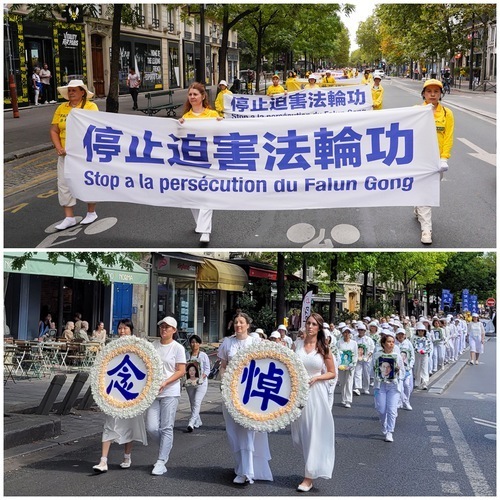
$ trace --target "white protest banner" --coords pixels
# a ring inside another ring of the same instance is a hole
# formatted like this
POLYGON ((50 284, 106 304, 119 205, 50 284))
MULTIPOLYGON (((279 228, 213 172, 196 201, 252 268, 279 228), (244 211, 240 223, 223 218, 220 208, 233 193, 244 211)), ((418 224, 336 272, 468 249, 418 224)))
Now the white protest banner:
POLYGON ((344 113, 243 120, 235 128, 233 120, 198 119, 186 120, 182 125, 175 119, 131 116, 75 109, 68 115, 65 171, 70 188, 75 197, 84 201, 110 201, 185 208, 201 208, 225 210, 295 210, 340 207, 439 206, 439 152, 432 109, 428 105, 360 113, 344 113))
POLYGON ((257 95, 224 94, 224 117, 234 119, 263 118, 267 117, 346 112, 347 111, 361 111, 372 110, 373 106, 371 87, 363 85, 346 88, 324 87, 313 89, 306 89, 286 94, 280 94, 271 96, 257 95))
POLYGON ((305 324, 307 319, 310 315, 311 313, 312 299, 313 292, 312 291, 308 291, 305 295, 302 302, 301 319, 301 327, 305 327, 305 324))

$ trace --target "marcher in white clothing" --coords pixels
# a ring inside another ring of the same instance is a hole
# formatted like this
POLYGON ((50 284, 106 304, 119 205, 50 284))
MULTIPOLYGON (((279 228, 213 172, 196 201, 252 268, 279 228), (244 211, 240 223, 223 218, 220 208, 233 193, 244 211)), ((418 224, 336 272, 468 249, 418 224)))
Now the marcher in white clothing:
POLYGON ((335 461, 335 434, 334 421, 328 401, 328 381, 336 377, 336 369, 332 355, 326 341, 322 327, 323 321, 322 317, 317 313, 313 313, 306 319, 306 334, 304 340, 296 341, 295 352, 303 362, 309 376, 310 392, 306 403, 299 418, 291 424, 292 439, 295 446, 301 449, 305 464, 304 480, 298 485, 297 490, 303 492, 310 491, 316 478, 322 478, 331 479, 335 461))
POLYGON ((287 329, 285 325, 282 324, 278 326, 277 330, 280 334, 281 338, 281 342, 287 347, 291 349, 292 349, 293 340, 292 339, 287 333, 287 329))
MULTIPOLYGON (((236 463, 234 483, 239 484, 249 483, 253 484, 254 480, 265 480, 272 481, 273 477, 269 464, 271 457, 268 442, 268 433, 250 430, 236 423, 223 404, 222 410, 225 422, 228 441, 236 463)), ((256 342, 261 342, 260 338, 250 337, 249 332, 251 320, 244 312, 238 312, 233 319, 235 335, 224 339, 218 350, 218 357, 221 361, 220 373, 222 378, 229 363, 239 350, 249 346, 256 342)))
POLYGON ((479 316, 477 313, 473 313, 471 322, 468 325, 467 330, 469 339, 470 353, 470 359, 469 364, 473 366, 474 362, 477 366, 479 363, 479 355, 484 352, 485 332, 484 326, 479 320, 479 316))
POLYGON ((405 371, 404 377, 401 382, 401 407, 407 410, 412 410, 410 402, 410 397, 413 390, 413 369, 415 358, 413 347, 411 342, 406 338, 406 332, 404 328, 399 328, 396 332, 396 346, 398 346, 403 360, 405 371))
POLYGON ((187 429, 188 432, 192 432, 194 428, 199 428, 202 424, 200 416, 201 403, 206 394, 208 387, 208 376, 210 372, 210 362, 207 354, 200 350, 201 338, 197 335, 192 335, 189 340, 191 352, 188 362, 195 361, 199 363, 201 370, 196 385, 192 385, 186 384, 186 391, 190 400, 191 414, 188 424, 187 429))
POLYGON ((372 357, 375 349, 375 345, 372 338, 366 335, 366 323, 358 321, 356 327, 358 334, 355 338, 355 340, 358 345, 358 360, 355 368, 354 381, 354 394, 360 396, 362 390, 364 394, 369 394, 370 380, 370 376, 372 368, 372 357))
POLYGON ((436 316, 432 322, 431 330, 430 332, 434 348, 432 354, 432 368, 431 372, 436 372, 441 369, 444 370, 445 355, 445 351, 446 335, 445 330, 442 326, 440 321, 436 316))
POLYGON ((375 399, 375 406, 378 411, 383 433, 387 442, 393 442, 393 436, 397 415, 397 409, 400 396, 400 381, 405 372, 404 364, 400 354, 394 353, 394 348, 395 342, 394 337, 390 335, 382 334, 381 339, 382 350, 375 353, 374 358, 375 380, 375 387, 374 391, 375 399), (387 365, 389 369, 384 372, 381 369, 387 365))
POLYGON ((180 380, 185 373, 186 359, 184 347, 172 338, 177 330, 177 322, 172 316, 167 316, 158 322, 160 336, 160 340, 155 341, 153 345, 160 355, 163 371, 163 381, 158 395, 146 413, 146 430, 153 440, 159 444, 158 458, 152 470, 152 475, 162 475, 167 472, 166 464, 173 445, 173 430, 176 412, 180 396, 180 380))
POLYGON ((358 346, 356 342, 351 339, 352 331, 349 327, 345 327, 342 332, 343 339, 337 343, 341 362, 339 368, 339 385, 341 393, 341 397, 342 405, 346 408, 350 408, 351 406, 353 395, 354 371, 358 358, 358 346))
MULTIPOLYGON (((124 459, 120 466, 125 469, 131 467, 131 453, 133 441, 141 441, 143 445, 147 445, 147 436, 145 426, 144 417, 142 414, 135 417, 126 419, 106 415, 102 440, 102 449, 100 463, 94 466, 93 469, 99 472, 107 472, 108 468, 107 459, 112 441, 120 444, 124 444, 124 459)), ((121 319, 118 324, 118 333, 119 337, 133 335, 134 325, 130 319, 121 319)))
POLYGON ((427 384, 429 380, 429 363, 428 359, 431 351, 432 342, 427 336, 427 329, 423 323, 420 322, 416 324, 416 332, 412 340, 415 356, 414 373, 415 385, 418 389, 427 390, 427 384))

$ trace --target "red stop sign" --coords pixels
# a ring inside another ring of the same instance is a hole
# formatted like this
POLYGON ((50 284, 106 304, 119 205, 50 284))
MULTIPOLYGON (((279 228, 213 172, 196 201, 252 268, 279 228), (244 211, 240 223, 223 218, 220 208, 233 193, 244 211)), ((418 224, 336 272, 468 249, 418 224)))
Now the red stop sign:
POLYGON ((487 307, 494 307, 496 304, 496 300, 493 298, 488 298, 485 303, 487 307))

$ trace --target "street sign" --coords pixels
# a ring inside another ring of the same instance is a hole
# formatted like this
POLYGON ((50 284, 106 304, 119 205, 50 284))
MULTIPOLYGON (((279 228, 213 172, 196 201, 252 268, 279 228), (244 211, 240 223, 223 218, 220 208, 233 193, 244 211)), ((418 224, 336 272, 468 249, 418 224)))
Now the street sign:
POLYGON ((488 298, 485 303, 487 307, 494 307, 496 304, 496 300, 493 298, 488 298))

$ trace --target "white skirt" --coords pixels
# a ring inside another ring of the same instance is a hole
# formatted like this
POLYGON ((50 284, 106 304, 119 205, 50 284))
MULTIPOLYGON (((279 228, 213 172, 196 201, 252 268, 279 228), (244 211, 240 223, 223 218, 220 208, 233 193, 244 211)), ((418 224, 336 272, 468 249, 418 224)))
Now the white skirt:
POLYGON ((127 419, 118 418, 107 415, 106 416, 102 438, 102 442, 108 441, 112 441, 119 444, 125 444, 134 441, 138 441, 147 446, 147 437, 144 419, 142 414, 135 417, 127 419))

